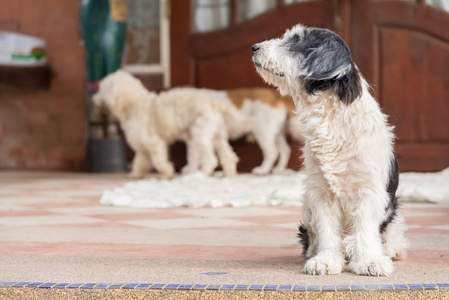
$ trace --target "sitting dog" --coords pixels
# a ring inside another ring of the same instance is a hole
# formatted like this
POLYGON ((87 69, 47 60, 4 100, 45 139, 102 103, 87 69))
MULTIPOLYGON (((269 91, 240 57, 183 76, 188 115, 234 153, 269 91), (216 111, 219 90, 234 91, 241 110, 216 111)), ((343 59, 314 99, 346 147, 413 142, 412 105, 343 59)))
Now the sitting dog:
MULTIPOLYGON (((173 89, 158 95, 147 90, 137 78, 122 70, 118 70, 101 80, 98 93, 93 96, 93 103, 98 106, 105 106, 118 120, 130 146, 135 152, 130 176, 136 178, 142 177, 153 167, 165 177, 169 178, 174 175, 174 168, 168 157, 168 145, 183 135, 188 135, 201 157, 201 171, 207 175, 211 174, 218 165, 214 150, 216 150, 225 176, 231 176, 236 174, 236 166, 238 159, 228 142, 227 130, 223 118, 222 109, 232 112, 232 107, 223 108, 224 102, 211 100, 209 92, 199 89, 173 89)), ((215 98, 224 97, 223 93, 216 92, 215 98)))
POLYGON ((303 151, 306 179, 307 196, 304 204, 303 219, 299 234, 307 261, 303 269, 309 274, 340 274, 347 260, 350 270, 356 274, 388 276, 393 272, 392 259, 404 258, 407 242, 404 237, 405 227, 404 220, 397 214, 398 200, 395 195, 398 184, 398 166, 393 148, 394 134, 379 106, 369 92, 369 87, 353 61, 349 48, 339 36, 328 30, 296 25, 285 33, 282 38, 271 39, 252 46, 252 59, 257 71, 266 82, 279 88, 281 95, 291 95, 296 107, 295 111, 305 142, 303 151))
MULTIPOLYGON (((260 166, 253 168, 252 173, 259 175, 264 175, 269 174, 272 170, 277 173, 286 170, 290 155, 291 150, 286 138, 288 134, 299 143, 302 139, 296 128, 298 127, 292 113, 294 106, 290 98, 281 96, 278 92, 267 88, 243 88, 224 91, 227 97, 217 99, 220 101, 225 101, 230 104, 241 113, 240 115, 230 114, 223 109, 224 117, 229 139, 234 140, 238 139, 246 135, 254 139, 262 151, 263 155, 263 160, 260 166)), ((188 163, 183 172, 192 172, 198 164, 195 160, 199 159, 193 145, 187 141, 188 163)), ((209 90, 212 98, 214 98, 217 91, 209 90)), ((228 104, 224 107, 229 108, 228 104)))

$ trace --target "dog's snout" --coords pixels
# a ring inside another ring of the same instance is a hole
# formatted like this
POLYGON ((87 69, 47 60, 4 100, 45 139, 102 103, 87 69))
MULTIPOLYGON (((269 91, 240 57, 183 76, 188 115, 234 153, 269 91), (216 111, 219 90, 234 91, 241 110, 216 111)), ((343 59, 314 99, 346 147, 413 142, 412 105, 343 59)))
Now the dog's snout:
POLYGON ((251 50, 253 54, 257 52, 260 48, 258 44, 254 44, 251 48, 251 50))

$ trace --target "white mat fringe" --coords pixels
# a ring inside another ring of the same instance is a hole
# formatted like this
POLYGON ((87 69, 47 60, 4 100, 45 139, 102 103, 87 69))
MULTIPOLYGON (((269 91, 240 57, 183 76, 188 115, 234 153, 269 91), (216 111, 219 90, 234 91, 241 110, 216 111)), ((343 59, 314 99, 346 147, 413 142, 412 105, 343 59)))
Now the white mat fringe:
MULTIPOLYGON (((201 172, 178 177, 171 180, 162 180, 154 178, 128 182, 121 187, 104 191, 100 201, 100 204, 126 207, 147 208, 162 208, 186 206, 191 207, 218 207, 231 206, 235 207, 288 205, 301 206, 304 198, 304 173, 291 171, 283 174, 275 174, 268 176, 257 176, 250 174, 240 174, 234 177, 226 178, 221 178, 219 172, 210 177, 206 177, 201 172)), ((449 202, 449 168, 437 173, 401 173, 400 178, 400 183, 397 194, 402 202, 411 201, 442 202, 449 202)))
POLYGON ((449 167, 440 172, 432 173, 417 173, 413 172, 400 174, 400 182, 397 193, 400 198, 400 201, 421 202, 429 202, 438 203, 449 202, 449 167))
POLYGON ((206 206, 215 207, 231 206, 235 207, 258 206, 274 206, 282 204, 295 205, 301 205, 304 192, 303 181, 305 177, 304 173, 291 171, 284 174, 265 176, 257 176, 250 174, 240 174, 233 177, 221 178, 219 171, 211 177, 206 177, 200 172, 177 177, 171 180, 162 180, 153 178, 129 182, 118 188, 104 191, 100 203, 106 205, 149 208, 158 208, 188 206, 193 207, 202 207, 206 206))

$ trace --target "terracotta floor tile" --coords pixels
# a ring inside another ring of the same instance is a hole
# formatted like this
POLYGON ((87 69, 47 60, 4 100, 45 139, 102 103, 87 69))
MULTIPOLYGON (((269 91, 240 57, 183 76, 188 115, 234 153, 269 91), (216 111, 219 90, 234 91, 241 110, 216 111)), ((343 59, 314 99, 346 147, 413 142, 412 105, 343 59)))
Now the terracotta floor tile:
POLYGON ((5 242, 0 249, 0 254, 8 254, 12 253, 16 254, 66 256, 110 257, 145 258, 161 258, 184 259, 210 260, 265 261, 293 262, 302 260, 301 249, 296 247, 255 247, 215 246, 177 245, 157 245, 135 244, 129 245, 117 244, 71 243, 49 243, 27 242, 5 242))
POLYGON ((253 217, 251 216, 243 217, 232 218, 230 219, 237 220, 253 222, 258 224, 267 225, 271 224, 271 225, 275 224, 284 223, 299 223, 301 218, 301 214, 286 214, 284 215, 279 215, 273 216, 269 215, 265 216, 259 216, 253 217))
POLYGON ((91 217, 121 222, 126 221, 136 221, 136 222, 140 220, 144 221, 151 220, 159 220, 188 219, 189 216, 179 214, 175 212, 149 212, 147 213, 143 212, 141 213, 125 214, 123 213, 121 214, 117 213, 111 214, 105 215, 107 214, 95 215, 88 215, 91 217))
POLYGON ((61 224, 57 227, 73 228, 73 227, 86 229, 84 230, 88 231, 90 229, 101 228, 122 229, 143 229, 147 227, 135 225, 122 223, 118 222, 112 222, 104 221, 106 222, 91 223, 87 223, 79 224, 81 223, 73 224, 61 224))
MULTIPOLYGON (((127 219, 127 215, 131 220, 134 214, 137 218, 141 215, 164 215, 164 213, 157 210, 152 209, 148 209, 144 210, 135 208, 113 207, 109 206, 101 206, 97 203, 93 204, 89 203, 89 205, 85 205, 75 206, 71 205, 54 207, 49 207, 45 210, 61 214, 74 214, 87 216, 89 217, 108 218, 121 219, 119 218, 127 219)), ((174 216, 178 216, 178 214, 173 214, 174 216)), ((179 217, 183 217, 183 215, 179 215, 179 217)))
POLYGON ((407 251, 407 258, 404 260, 396 262, 394 263, 401 264, 414 264, 437 265, 444 265, 449 266, 449 250, 412 250, 407 251))
MULTIPOLYGON (((277 207, 248 207, 238 208, 228 207, 218 208, 178 208, 179 213, 181 213, 193 216, 211 217, 224 218, 239 218, 269 216, 274 216, 279 215, 284 216, 288 214, 284 210, 277 207)), ((295 215, 296 213, 300 214, 302 208, 296 207, 290 209, 290 214, 295 215)))
POLYGON ((407 224, 419 225, 422 226, 429 227, 443 225, 449 225, 449 215, 443 215, 439 216, 428 216, 422 217, 424 216, 416 217, 409 217, 405 218, 407 224))
POLYGON ((63 224, 74 224, 93 223, 104 222, 103 220, 73 215, 58 215, 48 214, 50 215, 26 216, 10 217, 6 217, 0 218, 0 224, 12 227, 35 226, 52 225, 57 226, 63 224))
POLYGON ((144 226, 149 228, 164 229, 173 229, 182 228, 186 229, 191 228, 218 228, 239 226, 250 225, 254 225, 250 222, 240 221, 236 221, 228 219, 204 218, 176 218, 172 219, 150 220, 140 220, 124 221, 124 223, 135 225, 144 226))
POLYGON ((93 207, 97 208, 99 205, 97 200, 86 199, 80 200, 67 199, 66 197, 66 201, 60 201, 57 199, 54 201, 49 202, 48 200, 44 202, 33 203, 23 204, 29 207, 33 207, 36 209, 41 209, 64 208, 88 208, 93 207))
POLYGON ((43 210, 23 210, 19 211, 0 211, 0 219, 2 218, 21 217, 25 217, 42 216, 46 216, 57 215, 59 214, 43 210))

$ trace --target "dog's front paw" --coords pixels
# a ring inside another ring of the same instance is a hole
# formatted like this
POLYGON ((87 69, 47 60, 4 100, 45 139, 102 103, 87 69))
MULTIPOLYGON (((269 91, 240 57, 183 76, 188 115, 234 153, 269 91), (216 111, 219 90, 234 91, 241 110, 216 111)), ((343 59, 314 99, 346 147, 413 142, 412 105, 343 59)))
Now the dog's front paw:
POLYGON ((290 173, 289 170, 284 167, 275 167, 274 169, 273 167, 272 173, 277 175, 281 175, 290 173))
POLYGON ((126 176, 130 179, 141 179, 145 176, 141 173, 136 172, 132 172, 130 173, 126 176))
POLYGON ((237 175, 237 171, 236 168, 225 168, 223 174, 224 172, 224 177, 232 177, 237 175))
POLYGON ((353 261, 349 263, 349 267, 354 273, 359 275, 378 276, 388 276, 392 273, 394 269, 393 264, 391 258, 386 256, 382 256, 381 258, 368 260, 353 261))
POLYGON ((181 170, 181 174, 185 175, 188 174, 193 173, 199 170, 197 169, 196 169, 192 167, 191 167, 188 165, 184 166, 181 170))
POLYGON ((170 164, 167 164, 161 168, 160 168, 159 172, 162 176, 163 178, 170 179, 174 177, 175 170, 173 165, 169 163, 170 164))
POLYGON ((311 275, 327 275, 340 274, 343 268, 342 264, 333 258, 329 256, 316 256, 309 259, 306 263, 304 267, 304 272, 311 275))
POLYGON ((270 170, 268 170, 265 168, 259 167, 255 167, 257 168, 252 169, 252 174, 259 175, 268 175, 270 172, 270 170))

